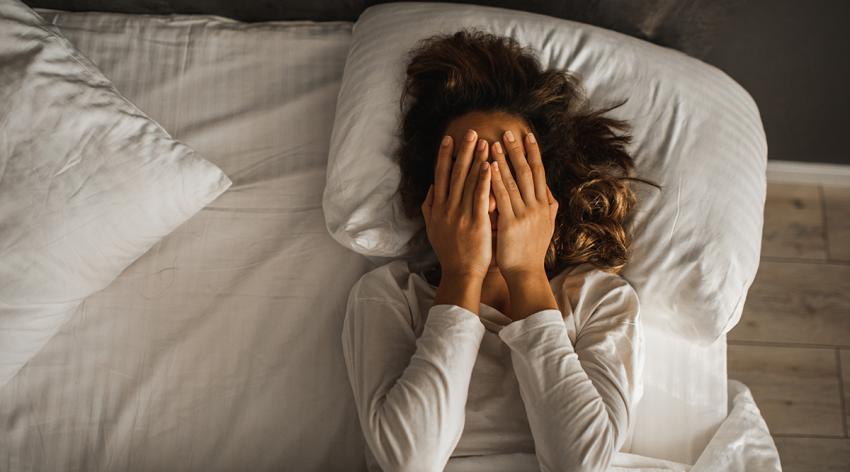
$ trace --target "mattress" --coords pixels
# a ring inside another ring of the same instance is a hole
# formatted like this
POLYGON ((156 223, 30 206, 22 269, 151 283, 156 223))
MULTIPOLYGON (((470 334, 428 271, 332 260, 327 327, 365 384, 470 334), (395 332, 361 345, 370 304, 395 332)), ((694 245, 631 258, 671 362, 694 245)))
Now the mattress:
MULTIPOLYGON (((228 191, 137 260, 110 287, 88 299, 61 331, 0 392, 0 470, 364 470, 363 442, 347 379, 339 340, 347 295, 352 284, 375 263, 338 245, 327 233, 321 209, 327 155, 335 104, 351 34, 352 23, 307 21, 246 24, 209 16, 154 16, 90 13, 41 12, 109 77, 117 89, 168 131, 223 169, 234 183, 228 191)), ((725 339, 703 349, 647 328, 647 356, 642 399, 629 443, 632 453, 692 464, 726 414, 725 339)))

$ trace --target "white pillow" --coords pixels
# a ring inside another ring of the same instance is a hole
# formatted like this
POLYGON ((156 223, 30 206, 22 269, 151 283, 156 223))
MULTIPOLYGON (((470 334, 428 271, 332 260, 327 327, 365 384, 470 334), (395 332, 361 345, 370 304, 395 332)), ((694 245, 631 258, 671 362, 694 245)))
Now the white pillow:
POLYGON ((581 78, 592 104, 605 107, 628 97, 628 102, 608 115, 631 122, 635 141, 629 149, 636 158, 637 175, 663 185, 661 192, 637 185, 641 201, 628 226, 634 238, 632 259, 622 274, 639 292, 645 321, 706 345, 733 327, 740 317, 745 296, 758 267, 765 191, 766 141, 758 109, 746 91, 720 70, 682 53, 601 28, 535 14, 481 6, 406 2, 380 5, 367 9, 357 21, 337 103, 323 204, 328 229, 336 240, 353 250, 371 256, 395 257, 403 255, 404 246, 423 223, 404 218, 400 200, 393 197, 401 175, 393 157, 401 115, 399 104, 408 51, 425 37, 471 27, 514 38, 537 51, 543 67, 571 70, 581 78))
POLYGON ((0 387, 46 344, 86 297, 105 287, 138 257, 228 188, 231 182, 218 167, 195 155, 193 150, 172 139, 163 129, 118 93, 94 65, 28 7, 16 0, 0 0, 0 197, 0 387))

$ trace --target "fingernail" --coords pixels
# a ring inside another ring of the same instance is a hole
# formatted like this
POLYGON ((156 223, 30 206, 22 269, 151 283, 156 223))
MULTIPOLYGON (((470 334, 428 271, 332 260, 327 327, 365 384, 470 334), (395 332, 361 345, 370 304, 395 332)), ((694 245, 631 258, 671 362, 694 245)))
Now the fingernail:
POLYGON ((508 141, 509 142, 513 143, 515 140, 513 133, 509 130, 505 132, 505 136, 508 141))
POLYGON ((486 141, 482 139, 479 141, 477 149, 480 151, 482 151, 485 149, 486 145, 486 141))
POLYGON ((493 162, 493 167, 494 171, 498 172, 499 170, 498 162, 493 162))
POLYGON ((533 144, 536 143, 536 139, 533 134, 534 133, 529 132, 527 135, 528 141, 533 144))
POLYGON ((486 171, 487 170, 489 169, 489 164, 486 162, 482 162, 482 164, 481 169, 486 171))
POLYGON ((441 142, 441 146, 447 146, 450 142, 451 138, 449 135, 445 135, 442 140, 441 142))
POLYGON ((476 136, 476 132, 474 130, 470 129, 469 129, 466 134, 465 137, 466 141, 467 141, 471 142, 475 140, 476 136))
POLYGON ((500 143, 497 141, 498 142, 494 143, 494 151, 498 153, 502 153, 502 149, 500 143))

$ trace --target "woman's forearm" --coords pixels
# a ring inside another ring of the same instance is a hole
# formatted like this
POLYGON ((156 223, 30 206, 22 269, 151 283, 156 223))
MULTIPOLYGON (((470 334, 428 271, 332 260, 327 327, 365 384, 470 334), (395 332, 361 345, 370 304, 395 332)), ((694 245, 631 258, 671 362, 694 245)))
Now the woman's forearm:
POLYGON ((459 441, 465 425, 465 409, 471 377, 485 329, 476 315, 463 308, 449 304, 432 307, 418 338, 411 325, 409 309, 398 303, 392 303, 373 297, 367 292, 360 298, 359 288, 355 286, 343 327, 342 344, 344 357, 362 430, 367 443, 382 470, 403 472, 443 470, 459 441))
POLYGON ((622 444, 627 430, 629 399, 623 397, 624 383, 618 372, 623 371, 607 358, 585 352, 582 359, 574 350, 560 310, 545 310, 523 320, 512 323, 500 332, 500 337, 511 350, 511 358, 535 444, 535 452, 542 470, 548 472, 606 471, 611 459, 622 444))
POLYGON ((480 307, 480 299, 483 280, 480 276, 469 274, 462 274, 444 273, 441 278, 440 284, 436 291, 434 305, 445 304, 456 305, 466 309, 478 315, 480 307))
POLYGON ((533 314, 546 309, 558 309, 558 305, 548 280, 547 275, 543 269, 531 272, 504 274, 508 288, 511 308, 510 313, 511 319, 515 321, 524 319, 533 314))
MULTIPOLYGON (((509 324, 499 331, 499 337, 511 350, 511 358, 535 444, 535 452, 543 471, 588 471, 607 470, 611 459, 625 441, 633 416, 633 406, 639 395, 639 379, 643 361, 643 344, 639 321, 639 304, 636 293, 626 281, 616 276, 599 271, 572 274, 559 283, 563 312, 558 309, 538 310, 520 299, 518 315, 533 314, 509 324), (584 297, 576 304, 572 303, 570 296, 584 297), (575 336, 570 338, 570 324, 576 328, 575 336)), ((514 280, 510 295, 533 300, 527 293, 544 285, 540 281, 521 289, 523 281, 533 281, 535 276, 514 280)))

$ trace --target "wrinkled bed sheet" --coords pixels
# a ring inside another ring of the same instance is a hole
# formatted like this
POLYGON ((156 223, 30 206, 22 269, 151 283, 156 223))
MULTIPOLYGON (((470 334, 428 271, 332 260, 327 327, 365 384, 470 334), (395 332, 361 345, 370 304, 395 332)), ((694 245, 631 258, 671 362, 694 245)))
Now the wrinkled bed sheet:
POLYGON ((206 470, 347 470, 363 453, 339 342, 347 291, 369 266, 368 261, 340 246, 327 233, 320 204, 336 95, 350 39, 351 23, 271 25, 249 27, 215 18, 143 17, 97 14, 77 14, 52 17, 61 32, 112 80, 116 88, 172 134, 221 168, 234 183, 228 191, 137 260, 110 287, 90 298, 54 339, 0 392, 0 470, 68 471, 119 470, 148 471, 206 470))

